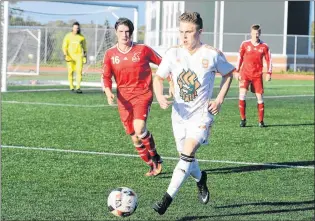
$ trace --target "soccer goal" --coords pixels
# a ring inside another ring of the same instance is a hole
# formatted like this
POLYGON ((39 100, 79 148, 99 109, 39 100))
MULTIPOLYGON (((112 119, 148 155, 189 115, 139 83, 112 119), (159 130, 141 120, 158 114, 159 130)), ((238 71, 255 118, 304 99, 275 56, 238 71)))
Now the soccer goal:
MULTIPOLYGON (((81 28, 81 32, 87 40, 87 62, 83 67, 83 76, 81 86, 96 87, 101 87, 101 72, 102 62, 105 51, 116 43, 114 24, 119 17, 127 17, 134 22, 135 28, 133 40, 140 42, 144 39, 138 39, 138 6, 125 4, 121 4, 98 2, 57 1, 43 2, 35 9, 31 9, 25 6, 27 2, 11 4, 7 1, 1 1, 1 27, 3 35, 2 40, 3 45, 2 50, 3 54, 2 61, 2 66, 1 91, 4 92, 15 86, 28 85, 43 86, 54 88, 59 85, 68 85, 67 76, 67 69, 62 50, 62 44, 64 36, 71 31, 72 25, 75 21, 79 21, 81 28), (58 13, 54 9, 58 8, 58 13)), ((74 78, 76 77, 76 73, 74 73, 74 78)))

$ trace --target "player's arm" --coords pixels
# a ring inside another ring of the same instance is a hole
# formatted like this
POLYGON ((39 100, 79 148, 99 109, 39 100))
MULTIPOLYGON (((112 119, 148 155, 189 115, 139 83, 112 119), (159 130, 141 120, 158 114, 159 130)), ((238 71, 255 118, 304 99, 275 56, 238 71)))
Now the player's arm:
POLYGON ((87 62, 87 49, 86 40, 84 36, 83 37, 82 43, 83 55, 83 64, 86 64, 87 62))
POLYGON ((153 88, 157 99, 159 103, 161 108, 164 109, 168 108, 169 106, 172 102, 166 99, 170 97, 163 94, 164 87, 163 84, 164 79, 169 77, 170 75, 170 63, 168 58, 167 53, 166 53, 158 68, 155 76, 153 82, 153 88))
POLYGON ((236 68, 235 78, 238 80, 240 79, 239 72, 242 66, 243 62, 243 58, 246 50, 244 44, 244 42, 243 42, 240 47, 239 52, 238 59, 237 63, 236 68))
POLYGON ((235 69, 235 67, 227 61, 225 57, 222 53, 218 53, 217 57, 216 58, 216 69, 222 76, 221 84, 220 85, 220 90, 215 100, 209 102, 209 107, 208 109, 210 113, 216 115, 220 110, 220 108, 224 101, 226 95, 230 87, 233 77, 233 73, 235 69))
MULTIPOLYGON (((148 47, 147 46, 148 51, 149 61, 157 65, 161 65, 160 64, 162 60, 162 58, 156 51, 155 52, 152 48, 148 47)), ((171 77, 170 75, 166 78, 169 83, 169 94, 170 96, 174 96, 174 85, 171 77)))
POLYGON ((62 49, 64 56, 64 57, 66 61, 70 61, 71 59, 69 56, 68 52, 69 42, 69 37, 70 36, 66 35, 63 40, 62 49))
POLYGON ((87 45, 85 37, 83 37, 82 46, 83 51, 84 55, 85 58, 87 55, 87 45))
POLYGON ((267 65, 267 70, 266 81, 270 81, 271 80, 272 70, 272 64, 271 53, 269 47, 267 46, 265 53, 265 57, 264 55, 267 65))
POLYGON ((114 101, 115 96, 112 92, 112 73, 111 62, 109 56, 107 52, 106 51, 103 60, 103 74, 102 72, 103 85, 104 91, 107 97, 108 103, 110 105, 112 105, 114 101))

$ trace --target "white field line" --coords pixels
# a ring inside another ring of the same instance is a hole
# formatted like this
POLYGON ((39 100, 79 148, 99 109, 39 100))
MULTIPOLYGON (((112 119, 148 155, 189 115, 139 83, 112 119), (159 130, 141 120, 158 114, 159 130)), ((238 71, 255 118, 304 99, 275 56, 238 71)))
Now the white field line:
MULTIPOLYGON (((53 106, 72 107, 92 108, 108 107, 113 106, 117 106, 117 104, 111 105, 106 104, 94 105, 72 104, 58 103, 38 102, 17 101, 11 100, 6 100, 8 101, 3 100, 2 103, 11 104, 15 104, 34 105, 38 105, 53 106)), ((314 95, 278 95, 280 96, 274 95, 276 96, 264 96, 264 99, 280 99, 287 98, 306 97, 314 97, 314 95)), ((240 98, 236 97, 228 97, 224 99, 227 100, 236 100, 240 98)), ((247 99, 256 99, 256 97, 247 97, 247 99)), ((153 104, 157 104, 159 102, 153 102, 153 104)))
MULTIPOLYGON (((69 93, 72 92, 68 89, 64 89, 60 88, 61 89, 55 88, 45 88, 41 89, 29 89, 15 90, 11 90, 4 93, 16 93, 33 92, 47 92, 64 91, 69 91, 69 93)), ((82 88, 82 90, 86 90, 90 91, 93 90, 98 91, 96 90, 101 91, 101 88, 82 88)), ((39 87, 41 87, 40 85, 39 87)))
MULTIPOLYGON (((120 157, 138 158, 140 156, 133 154, 114 153, 106 152, 85 151, 83 150, 75 150, 57 149, 53 148, 33 147, 19 146, 1 145, 1 148, 21 149, 30 150, 51 151, 57 152, 72 153, 82 154, 99 155, 113 156, 120 157)), ((233 161, 219 160, 198 159, 198 162, 215 163, 229 164, 248 165, 264 166, 288 168, 310 169, 314 170, 314 166, 307 166, 289 165, 273 163, 267 163, 245 162, 233 161)), ((164 157, 163 155, 163 159, 172 160, 176 160, 177 162, 180 158, 170 157, 164 157)))

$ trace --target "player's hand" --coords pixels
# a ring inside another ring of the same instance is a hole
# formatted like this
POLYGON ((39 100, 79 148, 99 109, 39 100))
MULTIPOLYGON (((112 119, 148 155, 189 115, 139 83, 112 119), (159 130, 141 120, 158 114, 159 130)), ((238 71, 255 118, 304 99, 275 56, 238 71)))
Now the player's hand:
POLYGON ((174 89, 174 85, 172 84, 170 84, 169 91, 169 95, 170 97, 174 97, 175 92, 174 89))
POLYGON ((271 81, 271 73, 267 73, 266 76, 266 81, 271 81))
POLYGON ((114 105, 114 103, 115 95, 112 93, 107 94, 105 93, 107 97, 108 104, 110 105, 114 105))
POLYGON ((84 56, 82 61, 84 65, 85 64, 87 63, 87 58, 88 57, 84 56))
POLYGON ((70 56, 66 55, 64 55, 64 58, 66 62, 68 62, 72 61, 72 58, 70 56))
POLYGON ((159 103, 161 108, 163 109, 167 109, 172 103, 172 101, 170 101, 166 100, 171 98, 171 96, 169 95, 162 95, 157 97, 158 103, 159 103))
POLYGON ((239 72, 234 72, 234 78, 239 81, 241 80, 241 76, 240 76, 239 72))
POLYGON ((216 115, 219 113, 221 107, 221 103, 220 103, 216 101, 210 101, 208 105, 208 111, 211 113, 209 114, 216 115))

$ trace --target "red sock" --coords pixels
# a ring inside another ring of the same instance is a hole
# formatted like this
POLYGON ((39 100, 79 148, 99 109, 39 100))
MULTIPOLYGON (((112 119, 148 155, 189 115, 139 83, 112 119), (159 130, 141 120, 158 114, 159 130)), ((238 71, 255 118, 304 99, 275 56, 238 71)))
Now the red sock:
POLYGON ((145 147, 148 151, 151 157, 153 157, 157 155, 156 148, 155 149, 155 144, 152 134, 148 131, 145 137, 141 139, 142 142, 145 147))
POLYGON ((246 119, 246 114, 245 116, 246 110, 246 101, 244 100, 239 100, 239 107, 240 115, 242 120, 246 119))
POLYGON ((136 149, 139 155, 144 162, 150 166, 153 166, 153 163, 150 155, 148 151, 142 143, 141 146, 136 147, 136 149))
POLYGON ((262 104, 257 104, 259 118, 259 122, 262 122, 264 119, 264 103, 260 103, 262 104))

